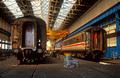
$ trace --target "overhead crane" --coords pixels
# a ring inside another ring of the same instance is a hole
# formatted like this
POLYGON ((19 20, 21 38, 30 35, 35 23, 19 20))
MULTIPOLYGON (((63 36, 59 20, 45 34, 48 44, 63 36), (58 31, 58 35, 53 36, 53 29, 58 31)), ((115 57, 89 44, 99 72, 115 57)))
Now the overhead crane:
POLYGON ((51 39, 55 39, 62 38, 68 35, 69 34, 68 30, 54 31, 56 30, 47 30, 47 38, 51 39))

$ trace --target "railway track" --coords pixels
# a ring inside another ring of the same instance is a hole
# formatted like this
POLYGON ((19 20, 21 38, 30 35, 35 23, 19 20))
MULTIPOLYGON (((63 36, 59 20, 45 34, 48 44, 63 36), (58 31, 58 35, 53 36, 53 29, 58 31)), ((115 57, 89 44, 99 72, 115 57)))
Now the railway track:
POLYGON ((96 71, 102 73, 106 75, 110 78, 114 78, 112 77, 116 78, 120 78, 115 75, 112 75, 110 74, 99 70, 91 67, 86 67, 88 68, 96 71))
MULTIPOLYGON (((106 75, 107 78, 120 78, 118 76, 110 74, 106 72, 101 71, 97 69, 90 67, 86 67, 88 68, 98 72, 106 75)), ((85 77, 84 76, 79 74, 80 73, 75 73, 74 69, 69 68, 69 71, 72 73, 74 73, 81 78, 87 78, 85 77)))
POLYGON ((0 78, 3 78, 4 75, 12 70, 13 70, 19 66, 20 64, 16 65, 14 65, 11 67, 7 69, 0 73, 0 78))
POLYGON ((38 64, 37 64, 31 76, 31 78, 35 78, 36 71, 38 67, 38 64))

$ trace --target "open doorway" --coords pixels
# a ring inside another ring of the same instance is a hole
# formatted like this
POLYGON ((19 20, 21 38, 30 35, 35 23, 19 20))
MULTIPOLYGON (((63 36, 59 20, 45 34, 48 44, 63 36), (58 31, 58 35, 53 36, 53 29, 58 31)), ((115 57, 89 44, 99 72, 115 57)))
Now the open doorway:
POLYGON ((34 25, 32 23, 28 22, 27 21, 24 25, 23 23, 22 32, 22 46, 25 47, 33 47, 34 41, 34 25))
POLYGON ((94 50, 100 50, 100 31, 93 31, 93 42, 94 50))

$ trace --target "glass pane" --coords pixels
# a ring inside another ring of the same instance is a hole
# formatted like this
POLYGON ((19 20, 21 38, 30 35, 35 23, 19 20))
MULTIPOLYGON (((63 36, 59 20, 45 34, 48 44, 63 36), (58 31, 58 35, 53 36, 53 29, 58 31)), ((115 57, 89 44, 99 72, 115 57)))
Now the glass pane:
POLYGON ((116 37, 112 37, 114 38, 110 38, 110 46, 113 47, 111 46, 116 46, 116 37))
POLYGON ((38 17, 42 18, 46 23, 47 21, 48 13, 49 5, 49 1, 51 0, 35 0, 31 1, 31 2, 34 13, 35 16, 38 17))
POLYGON ((12 45, 10 45, 10 49, 12 49, 12 45))
POLYGON ((9 42, 7 41, 6 39, 5 43, 9 42))
POLYGON ((114 33, 117 31, 114 29, 110 31, 109 30, 109 34, 114 33))
POLYGON ((116 37, 111 38, 107 39, 107 47, 112 47, 117 46, 116 41, 116 37))
POLYGON ((111 46, 110 45, 109 43, 110 43, 109 39, 107 39, 107 47, 111 46))
POLYGON ((16 18, 21 17, 23 17, 23 14, 18 6, 16 2, 16 0, 3 0, 4 3, 15 16, 16 18))
POLYGON ((4 40, 1 41, 4 42, 4 40))
POLYGON ((5 44, 5 49, 9 49, 7 47, 7 44, 5 44))
POLYGON ((76 1, 77 0, 64 0, 59 13, 56 20, 54 25, 53 30, 57 30, 61 24, 63 20, 64 20, 66 16, 69 12, 73 5, 76 1))
POLYGON ((0 50, 2 46, 0 42, 0 50))
POLYGON ((107 34, 115 33, 116 31, 116 25, 117 24, 113 23, 109 25, 108 25, 103 28, 104 29, 106 30, 107 34))
POLYGON ((4 49, 4 44, 2 44, 2 49, 4 49))

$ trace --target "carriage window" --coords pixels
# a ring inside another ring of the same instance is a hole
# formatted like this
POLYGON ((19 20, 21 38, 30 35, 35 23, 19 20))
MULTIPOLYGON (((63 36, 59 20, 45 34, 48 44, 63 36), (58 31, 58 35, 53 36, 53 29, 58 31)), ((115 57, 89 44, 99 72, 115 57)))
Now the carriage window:
POLYGON ((78 43, 79 41, 79 36, 76 37, 77 41, 78 43))
POLYGON ((90 34, 91 33, 86 32, 86 41, 89 41, 90 36, 89 38, 90 34))
POLYGON ((77 37, 74 37, 74 43, 77 43, 77 37))
POLYGON ((73 37, 70 41, 70 44, 74 43, 73 42, 73 37))
POLYGON ((80 35, 78 35, 78 42, 82 41, 80 39, 80 35))
POLYGON ((83 32, 82 36, 83 38, 83 43, 85 40, 85 36, 83 32))
POLYGON ((81 42, 82 41, 81 36, 80 34, 79 36, 79 41, 81 42))
POLYGON ((90 37, 90 33, 88 32, 86 32, 86 47, 89 48, 89 43, 90 39, 89 41, 90 37))
POLYGON ((83 42, 83 34, 81 34, 81 42, 83 42))
POLYGON ((71 42, 72 45, 73 43, 73 39, 72 38, 70 42, 71 42))
POLYGON ((75 38, 69 39, 69 40, 64 42, 63 45, 65 45, 74 44, 79 42, 83 42, 85 38, 84 39, 84 34, 80 34, 80 35, 73 37, 75 38))
POLYGON ((76 43, 76 37, 73 38, 73 43, 76 43))

